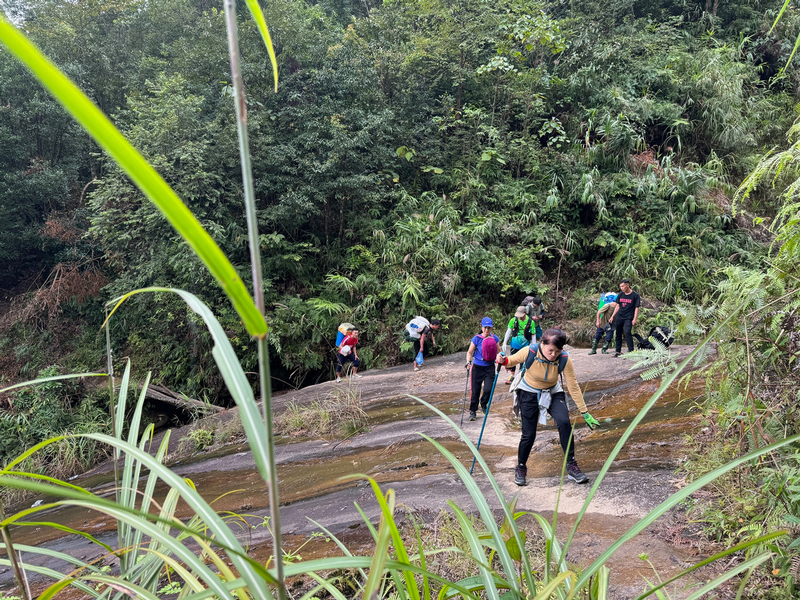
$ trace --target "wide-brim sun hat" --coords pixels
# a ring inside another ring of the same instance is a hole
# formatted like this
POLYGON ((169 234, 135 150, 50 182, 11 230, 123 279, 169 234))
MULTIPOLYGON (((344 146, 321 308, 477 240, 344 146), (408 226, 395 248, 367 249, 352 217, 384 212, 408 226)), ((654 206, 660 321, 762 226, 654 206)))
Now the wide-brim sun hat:
POLYGON ((489 317, 484 317, 481 321, 481 326, 484 327, 493 327, 493 320, 489 317))

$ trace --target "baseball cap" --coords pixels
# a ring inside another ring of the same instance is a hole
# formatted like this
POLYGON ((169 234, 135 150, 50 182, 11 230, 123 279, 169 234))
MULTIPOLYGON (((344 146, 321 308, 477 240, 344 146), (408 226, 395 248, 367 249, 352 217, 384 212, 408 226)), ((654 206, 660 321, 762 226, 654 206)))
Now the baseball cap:
POLYGON ((493 320, 489 317, 484 317, 481 322, 481 326, 484 327, 493 327, 493 320))

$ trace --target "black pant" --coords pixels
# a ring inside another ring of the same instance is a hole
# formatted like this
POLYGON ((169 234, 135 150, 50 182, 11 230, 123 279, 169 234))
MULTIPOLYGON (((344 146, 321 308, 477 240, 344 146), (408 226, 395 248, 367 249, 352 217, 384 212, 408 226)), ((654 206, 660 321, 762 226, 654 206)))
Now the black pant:
POLYGON ((627 347, 629 352, 633 352, 634 348, 634 345, 632 333, 632 319, 625 319, 627 320, 617 321, 615 325, 616 339, 616 352, 620 354, 622 347, 622 338, 624 334, 627 347))
MULTIPOLYGON (((518 464, 526 464, 535 441, 538 421, 540 411, 538 401, 538 394, 520 389, 518 398, 520 407, 522 434, 518 448, 518 464)), ((574 454, 574 446, 572 436, 572 427, 569 416, 565 393, 561 391, 552 395, 551 404, 548 411, 556 423, 562 448, 566 455, 568 463, 575 461, 574 454)))
POLYGON ((604 331, 606 334, 605 336, 606 342, 610 343, 614 335, 614 331, 613 327, 609 327, 607 333, 604 328, 597 327, 595 337, 594 335, 594 340, 598 342, 603 336, 604 331))
POLYGON ((485 408, 488 404, 495 375, 495 369, 494 365, 481 366, 473 364, 471 369, 472 383, 472 392, 470 406, 470 411, 474 412, 478 410, 479 397, 480 399, 480 405, 485 408), (481 396, 481 387, 483 384, 483 393, 481 396))
POLYGON ((356 358, 352 352, 345 356, 338 352, 338 363, 336 369, 337 375, 341 372, 343 367, 346 362, 351 361, 353 362, 353 367, 357 369, 360 365, 360 360, 356 358))
MULTIPOLYGON (((426 340, 423 352, 423 358, 427 358, 433 351, 433 348, 430 340, 426 340)), ((414 343, 414 359, 420 351, 421 343, 419 339, 415 339, 413 343, 414 343)))

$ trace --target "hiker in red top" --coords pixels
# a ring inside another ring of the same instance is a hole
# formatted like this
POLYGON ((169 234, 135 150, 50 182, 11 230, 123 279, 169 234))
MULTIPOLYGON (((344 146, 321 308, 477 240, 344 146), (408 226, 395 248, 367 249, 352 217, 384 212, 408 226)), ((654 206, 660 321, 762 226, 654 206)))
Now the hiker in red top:
POLYGON ((361 378, 357 373, 360 362, 357 355, 356 346, 358 342, 359 329, 353 329, 350 335, 345 336, 338 349, 338 363, 336 369, 337 376, 336 383, 341 382, 341 372, 345 363, 349 361, 353 362, 352 377, 361 378))

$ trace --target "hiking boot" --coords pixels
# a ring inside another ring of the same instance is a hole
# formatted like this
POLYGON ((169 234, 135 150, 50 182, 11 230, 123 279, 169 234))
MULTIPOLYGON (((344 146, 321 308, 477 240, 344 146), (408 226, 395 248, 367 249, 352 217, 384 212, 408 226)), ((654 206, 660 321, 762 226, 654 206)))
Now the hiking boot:
POLYGON ((477 418, 476 411, 470 411, 469 421, 475 421, 477 418))
POLYGON ((505 382, 506 385, 510 385, 512 383, 514 376, 513 374, 509 376, 505 382))
POLYGON ((578 466, 576 462, 569 462, 566 467, 568 478, 574 481, 579 484, 585 483, 589 481, 588 477, 584 474, 578 466))
POLYGON ((613 355, 614 358, 616 358, 622 355, 622 352, 619 352, 615 351, 613 355))
POLYGON ((515 477, 514 481, 516 485, 521 486, 527 486, 526 478, 527 472, 527 467, 524 465, 518 465, 515 469, 515 477))
POLYGON ((480 409, 483 414, 486 414, 487 410, 487 406, 481 404, 480 409))
POLYGON ((604 342, 604 343, 601 349, 602 354, 607 354, 607 351, 609 347, 609 342, 604 342))
POLYGON ((596 355, 597 351, 598 340, 594 339, 592 342, 591 351, 587 354, 592 355, 596 355))

